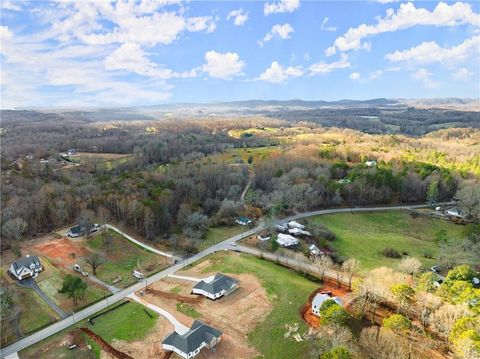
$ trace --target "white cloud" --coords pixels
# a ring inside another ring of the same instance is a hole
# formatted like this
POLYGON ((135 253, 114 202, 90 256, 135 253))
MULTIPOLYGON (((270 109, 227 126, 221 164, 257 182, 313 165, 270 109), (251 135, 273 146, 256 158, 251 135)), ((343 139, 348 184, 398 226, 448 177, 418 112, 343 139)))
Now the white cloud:
POLYGON ((348 56, 344 54, 342 54, 339 61, 331 62, 332 63, 319 62, 312 65, 309 68, 310 73, 308 74, 311 76, 315 75, 328 73, 338 69, 347 68, 351 67, 351 65, 349 61, 348 60, 348 56))
MULTIPOLYGON (((421 25, 426 26, 446 26, 450 27, 465 24, 470 24, 478 27, 480 23, 480 14, 473 12, 470 4, 459 2, 450 5, 440 1, 432 11, 422 8, 416 8, 413 3, 402 3, 396 13, 391 9, 387 9, 385 18, 378 18, 376 25, 370 25, 362 24, 355 28, 351 28, 343 35, 336 39, 334 45, 336 50, 343 51, 367 49, 371 46, 367 43, 363 42, 365 38, 383 33, 396 31, 421 25)), ((332 49, 329 53, 333 53, 332 49)))
POLYGON ((349 77, 350 79, 355 80, 359 80, 360 78, 360 73, 356 72, 354 72, 350 74, 349 77))
POLYGON ((278 13, 290 13, 298 9, 300 5, 300 1, 298 0, 282 0, 278 2, 269 3, 265 3, 264 8, 264 15, 268 15, 278 13))
POLYGON ((105 60, 105 68, 108 70, 124 70, 136 73, 143 76, 154 77, 158 77, 163 79, 167 79, 173 77, 173 71, 166 69, 162 69, 148 59, 146 54, 138 44, 125 43, 108 56, 105 60))
POLYGON ((8 0, 3 0, 0 2, 0 6, 2 9, 14 11, 21 11, 22 9, 21 5, 20 7, 20 2, 13 3, 15 2, 8 0))
POLYGON ((422 82, 423 86, 427 88, 434 88, 438 86, 438 83, 432 80, 431 76, 433 74, 424 68, 421 68, 412 74, 412 78, 421 82, 422 82))
POLYGON ((265 36, 263 40, 258 42, 259 46, 263 46, 264 43, 269 41, 273 39, 275 37, 277 37, 281 39, 290 39, 290 34, 294 32, 293 28, 290 24, 286 23, 282 25, 278 24, 274 25, 270 31, 265 36))
POLYGON ((321 30, 326 31, 334 32, 337 31, 337 27, 331 26, 327 26, 327 21, 328 23, 329 19, 328 17, 325 17, 322 22, 321 26, 321 30))
POLYGON ((281 83, 291 77, 299 77, 305 74, 301 66, 296 67, 290 67, 284 68, 276 61, 274 61, 269 68, 264 71, 257 79, 260 80, 269 82, 274 83, 281 83))
POLYGON ((245 64, 239 57, 240 56, 236 53, 229 52, 225 53, 220 53, 213 50, 209 51, 205 54, 205 59, 206 63, 203 65, 202 70, 207 73, 211 77, 223 79, 228 79, 242 74, 242 70, 245 64))
POLYGON ((479 35, 466 39, 462 44, 448 48, 439 46, 435 41, 425 42, 415 47, 406 50, 393 52, 386 55, 385 58, 392 62, 400 62, 404 61, 421 64, 427 64, 436 62, 447 63, 452 63, 464 61, 471 53, 475 52, 480 53, 480 36, 479 35))
POLYGON ((374 71, 369 74, 369 78, 370 80, 374 80, 382 76, 384 73, 389 72, 395 72, 400 71, 401 68, 399 67, 389 67, 391 68, 387 68, 379 70, 374 71))
POLYGON ((237 9, 239 10, 234 10, 229 13, 226 19, 229 20, 230 20, 232 17, 234 21, 234 25, 239 26, 243 26, 247 20, 248 18, 248 12, 244 12, 243 9, 237 9))
POLYGON ((374 0, 377 2, 383 4, 398 2, 407 1, 414 1, 412 0, 374 0))
POLYGON ((207 33, 211 33, 212 32, 216 29, 216 25, 212 17, 213 16, 205 16, 201 17, 191 17, 187 19, 187 30, 191 32, 195 32, 204 31, 207 33))
POLYGON ((325 54, 327 57, 334 56, 332 55, 336 54, 336 48, 335 46, 331 46, 329 47, 325 50, 325 54))
POLYGON ((473 77, 474 75, 474 73, 463 67, 457 70, 453 73, 452 72, 452 77, 457 80, 463 81, 467 81, 473 77))

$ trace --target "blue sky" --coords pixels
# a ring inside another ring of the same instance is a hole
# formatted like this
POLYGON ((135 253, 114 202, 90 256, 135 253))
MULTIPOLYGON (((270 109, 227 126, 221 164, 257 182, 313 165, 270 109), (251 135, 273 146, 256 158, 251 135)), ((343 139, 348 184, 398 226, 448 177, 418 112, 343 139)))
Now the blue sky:
POLYGON ((336 99, 461 97, 480 98, 480 2, 433 2, 385 0, 357 1, 228 1, 128 0, 113 2, 105 0, 87 1, 2 1, 1 26, 1 108, 26 107, 118 106, 149 105, 173 102, 203 102, 257 99, 336 99))

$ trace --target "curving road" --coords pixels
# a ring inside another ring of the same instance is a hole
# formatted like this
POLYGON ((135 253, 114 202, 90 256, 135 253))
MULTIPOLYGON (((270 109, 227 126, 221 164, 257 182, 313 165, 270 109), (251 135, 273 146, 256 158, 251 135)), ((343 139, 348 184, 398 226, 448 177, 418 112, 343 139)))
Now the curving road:
MULTIPOLYGON (((123 299, 143 288, 148 284, 160 280, 194 262, 217 251, 232 249, 230 244, 252 235, 262 230, 264 226, 260 225, 214 245, 204 250, 189 258, 184 260, 133 285, 114 294, 106 299, 96 303, 88 307, 37 332, 14 343, 2 349, 0 352, 2 358, 15 353, 48 337, 72 325, 77 322, 87 318, 110 305, 123 299)), ((279 223, 285 223, 292 220, 296 220, 318 215, 341 213, 360 212, 379 211, 422 208, 429 207, 426 203, 422 205, 380 206, 368 207, 341 208, 320 210, 296 214, 280 220, 279 223)))

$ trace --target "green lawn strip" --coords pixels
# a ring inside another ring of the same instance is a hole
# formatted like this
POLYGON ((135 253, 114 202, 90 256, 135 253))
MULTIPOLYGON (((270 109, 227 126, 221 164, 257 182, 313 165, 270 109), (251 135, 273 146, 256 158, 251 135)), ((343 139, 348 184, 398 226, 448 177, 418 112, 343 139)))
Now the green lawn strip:
POLYGON ((310 219, 326 226, 337 235, 337 239, 329 244, 344 258, 352 257, 360 260, 361 270, 367 270, 381 266, 388 266, 393 267, 399 264, 399 259, 387 258, 380 253, 386 248, 394 248, 400 253, 404 252, 420 260, 426 265, 432 265, 436 260, 425 258, 425 254, 430 254, 434 258, 438 257, 439 249, 435 241, 435 235, 441 230, 446 230, 450 239, 460 238, 463 227, 443 220, 423 217, 413 218, 407 211, 386 211, 384 212, 356 213, 347 213, 317 216, 310 219))
POLYGON ((17 286, 15 289, 16 302, 19 307, 21 312, 19 320, 19 324, 20 328, 24 334, 30 333, 47 325, 54 322, 58 319, 58 315, 31 289, 17 286))
POLYGON ((178 302, 176 305, 176 310, 194 319, 197 319, 201 317, 202 315, 191 306, 187 304, 178 302))
POLYGON ((303 334, 308 328, 300 315, 300 309, 307 300, 309 296, 319 285, 299 275, 295 272, 271 262, 247 255, 235 255, 223 253, 218 253, 208 257, 213 263, 203 271, 208 272, 216 271, 224 273, 249 273, 254 275, 260 280, 268 295, 272 309, 271 313, 248 335, 250 342, 267 358, 302 358, 307 357, 309 349, 309 342, 297 342, 290 338, 284 338, 285 324, 292 325, 297 322, 300 326, 299 333, 303 334))
POLYGON ((233 226, 222 226, 209 228, 205 239, 202 239, 198 247, 199 250, 203 250, 215 244, 223 241, 229 238, 239 234, 249 229, 245 227, 238 225, 233 226))
MULTIPOLYGON (((92 346, 92 351, 82 351, 76 350, 70 351, 60 344, 65 341, 67 334, 75 328, 87 327, 111 344, 114 339, 125 340, 140 340, 146 336, 150 330, 154 328, 158 318, 158 314, 135 302, 130 302, 95 319, 95 325, 88 324, 87 320, 83 320, 73 326, 73 325, 39 342, 20 351, 19 355, 21 359, 27 358, 58 359, 56 358, 89 359, 100 358, 100 348, 90 339, 84 333, 82 336, 86 342, 92 346), (150 315, 146 314, 145 309, 150 315)), ((99 313, 107 311, 105 310, 99 312, 99 313)))
POLYGON ((139 340, 145 337, 150 330, 154 327, 158 318, 158 314, 135 302, 131 302, 101 316, 94 320, 94 325, 88 327, 94 332, 99 335, 105 340, 110 343, 115 339, 122 340, 139 340), (147 312, 151 315, 149 316, 146 312, 147 312))
POLYGON ((178 294, 182 291, 183 288, 181 286, 177 286, 173 288, 170 291, 171 293, 178 294))
POLYGON ((148 275, 159 271, 167 266, 165 259, 160 256, 145 249, 125 239, 118 233, 111 231, 113 239, 111 246, 107 252, 100 234, 88 241, 87 246, 93 250, 104 252, 106 258, 106 262, 97 268, 96 276, 101 280, 111 285, 113 280, 118 277, 122 277, 122 281, 114 285, 124 288, 136 282, 132 274, 134 268, 140 267, 144 274, 148 275))

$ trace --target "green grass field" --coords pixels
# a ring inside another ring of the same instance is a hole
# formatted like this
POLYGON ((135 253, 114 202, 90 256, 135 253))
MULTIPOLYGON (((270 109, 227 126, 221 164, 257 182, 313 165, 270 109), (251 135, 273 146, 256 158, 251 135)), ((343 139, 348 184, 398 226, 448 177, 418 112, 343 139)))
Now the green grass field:
POLYGON ((66 348, 65 344, 68 334, 77 327, 87 327, 105 340, 110 343, 115 339, 122 340, 139 340, 145 337, 154 327, 158 318, 158 314, 135 302, 131 302, 120 307, 94 320, 94 325, 89 324, 86 319, 54 335, 19 352, 20 358, 35 359, 39 358, 46 359, 87 359, 100 358, 100 351, 97 345, 82 334, 82 338, 93 347, 92 351, 84 350, 75 350, 71 351, 66 348), (149 315, 144 311, 148 311, 149 315))
POLYGON ((270 262, 246 255, 238 255, 228 254, 221 252, 208 257, 212 263, 203 270, 209 272, 216 271, 224 273, 249 273, 258 277, 266 291, 273 309, 265 320, 254 329, 249 335, 250 342, 263 354, 264 358, 304 358, 308 356, 309 344, 305 342, 297 342, 292 339, 284 339, 285 323, 292 325, 297 322, 300 326, 299 333, 304 333, 307 329, 307 325, 300 316, 299 310, 306 301, 313 290, 319 287, 319 285, 299 275, 295 272, 270 262))
POLYGON ((158 314, 135 302, 131 302, 116 309, 94 320, 94 325, 88 327, 105 340, 110 343, 115 339, 122 340, 139 340, 146 336, 149 331, 154 327, 158 318, 158 314))
POLYGON ((423 217, 413 218, 407 211, 386 211, 384 212, 358 213, 351 214, 347 213, 318 216, 310 219, 326 226, 337 235, 337 239, 329 244, 344 258, 354 258, 359 259, 362 271, 381 266, 397 266, 400 260, 387 258, 380 253, 387 247, 395 249, 400 253, 405 252, 410 256, 416 257, 426 265, 432 265, 436 260, 425 258, 426 252, 436 258, 440 250, 435 242, 435 235, 441 230, 447 231, 449 239, 460 238, 463 226, 453 224, 444 220, 423 217))
POLYGON ((58 319, 58 315, 31 289, 16 286, 14 290, 15 292, 15 296, 18 300, 16 302, 19 306, 21 312, 19 320, 19 324, 20 328, 24 334, 30 333, 51 323, 52 323, 58 319))
POLYGON ((235 225, 233 226, 225 226, 213 227, 208 229, 206 237, 202 240, 198 246, 198 250, 203 250, 215 244, 248 230, 250 228, 239 225, 235 225))
POLYGON ((187 304, 183 303, 177 303, 176 305, 176 309, 180 312, 194 319, 198 319, 199 318, 203 316, 191 306, 187 304))
POLYGON ((99 251, 104 253, 107 261, 98 268, 96 275, 99 279, 107 283, 111 284, 114 279, 120 276, 123 280, 114 285, 124 288, 138 281, 132 275, 133 268, 138 268, 146 275, 156 272, 168 266, 167 259, 163 257, 142 248, 125 239, 116 232, 110 231, 113 238, 111 248, 107 251, 104 245, 100 234, 88 241, 88 247, 93 251, 99 251))

